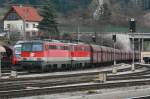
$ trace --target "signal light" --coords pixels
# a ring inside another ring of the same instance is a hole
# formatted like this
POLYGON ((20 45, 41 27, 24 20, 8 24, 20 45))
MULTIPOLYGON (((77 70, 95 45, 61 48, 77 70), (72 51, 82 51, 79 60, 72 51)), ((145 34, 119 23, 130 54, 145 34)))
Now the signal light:
POLYGON ((136 22, 134 18, 131 18, 129 22, 129 32, 136 32, 136 22))
POLYGON ((96 42, 96 38, 97 37, 93 36, 92 37, 93 42, 96 42))
POLYGON ((116 35, 112 35, 112 39, 115 43, 116 41, 116 35))

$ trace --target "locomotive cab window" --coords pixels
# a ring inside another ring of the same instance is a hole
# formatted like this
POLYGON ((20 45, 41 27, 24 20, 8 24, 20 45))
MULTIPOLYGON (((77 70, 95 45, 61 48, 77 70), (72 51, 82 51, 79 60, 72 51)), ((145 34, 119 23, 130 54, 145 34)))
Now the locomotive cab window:
POLYGON ((22 46, 22 51, 32 51, 32 44, 30 43, 23 43, 22 46))
POLYGON ((33 44, 32 49, 34 51, 42 51, 43 49, 43 48, 42 44, 33 44))
POLYGON ((42 51, 43 50, 43 46, 42 43, 25 43, 23 44, 22 45, 22 51, 42 51))
POLYGON ((20 54, 21 52, 21 47, 16 47, 15 50, 15 54, 20 54))

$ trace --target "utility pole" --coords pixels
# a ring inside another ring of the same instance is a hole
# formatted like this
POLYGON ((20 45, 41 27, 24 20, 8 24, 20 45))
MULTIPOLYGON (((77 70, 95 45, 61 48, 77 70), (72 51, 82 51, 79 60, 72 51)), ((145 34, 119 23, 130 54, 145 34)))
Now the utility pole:
POLYGON ((26 40, 26 36, 25 27, 25 20, 23 20, 23 37, 24 35, 23 39, 26 40))
POLYGON ((139 47, 138 48, 139 54, 138 58, 139 56, 139 63, 141 63, 141 54, 140 56, 141 52, 141 38, 140 33, 138 33, 139 35, 138 41, 139 47))
POLYGON ((134 34, 133 32, 132 43, 133 41, 132 48, 133 52, 132 53, 132 71, 136 70, 135 69, 135 67, 134 63, 135 65, 134 60, 135 56, 134 45, 134 34))
POLYGON ((77 30, 77 41, 79 44, 79 38, 80 28, 79 23, 78 21, 77 30))
MULTIPOLYGON (((23 37, 24 35, 23 39, 26 40, 27 39, 26 30, 26 19, 28 11, 27 8, 24 12, 23 27, 23 37)), ((22 5, 19 6, 22 7, 22 5)))
MULTIPOLYGON (((142 36, 141 41, 142 39, 141 44, 141 52, 143 52, 144 50, 144 38, 142 33, 142 35, 141 38, 142 36)), ((141 56, 141 53, 140 54, 141 61, 143 64, 144 61, 141 56)))
POLYGON ((11 25, 9 23, 8 27, 7 36, 10 41, 10 31, 11 25))
POLYGON ((82 23, 82 19, 83 18, 79 17, 77 19, 77 43, 79 43, 80 37, 80 24, 82 23))

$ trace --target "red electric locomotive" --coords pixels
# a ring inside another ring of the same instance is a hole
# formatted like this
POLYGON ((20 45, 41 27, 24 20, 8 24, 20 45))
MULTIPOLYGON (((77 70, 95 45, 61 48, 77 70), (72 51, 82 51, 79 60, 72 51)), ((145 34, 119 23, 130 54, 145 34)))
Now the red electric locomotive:
POLYGON ((90 56, 91 58, 91 49, 89 45, 87 44, 81 43, 77 43, 79 44, 69 44, 69 45, 71 49, 70 48, 71 58, 71 63, 72 67, 76 67, 74 68, 78 67, 77 68, 88 66, 91 62, 90 59, 91 61, 90 56))
POLYGON ((64 43, 58 42, 39 41, 27 41, 29 42, 22 43, 22 47, 21 58, 22 56, 21 65, 25 68, 31 69, 33 68, 37 68, 43 70, 49 70, 49 68, 54 69, 60 68, 61 66, 59 65, 64 64, 68 64, 71 58, 70 55, 69 50, 69 46, 64 43))
POLYGON ((90 57, 91 55, 90 46, 86 44, 76 44, 70 43, 72 44, 59 42, 43 41, 27 41, 23 43, 22 42, 21 60, 19 63, 23 66, 23 68, 30 70, 36 68, 44 71, 46 70, 63 69, 68 69, 85 66, 86 64, 90 64, 90 57))

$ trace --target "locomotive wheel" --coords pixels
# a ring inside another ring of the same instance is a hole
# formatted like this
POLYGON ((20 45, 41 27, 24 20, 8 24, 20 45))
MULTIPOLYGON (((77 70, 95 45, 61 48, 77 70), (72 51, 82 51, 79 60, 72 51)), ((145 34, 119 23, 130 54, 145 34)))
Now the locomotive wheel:
POLYGON ((50 67, 51 66, 47 65, 45 66, 45 70, 43 71, 48 72, 50 71, 50 67))
POLYGON ((66 65, 66 70, 70 70, 71 65, 69 64, 66 65))
POLYGON ((54 64, 52 68, 52 71, 57 71, 57 64, 54 64))
POLYGON ((62 69, 63 70, 67 70, 67 65, 66 64, 62 64, 61 70, 62 69))

